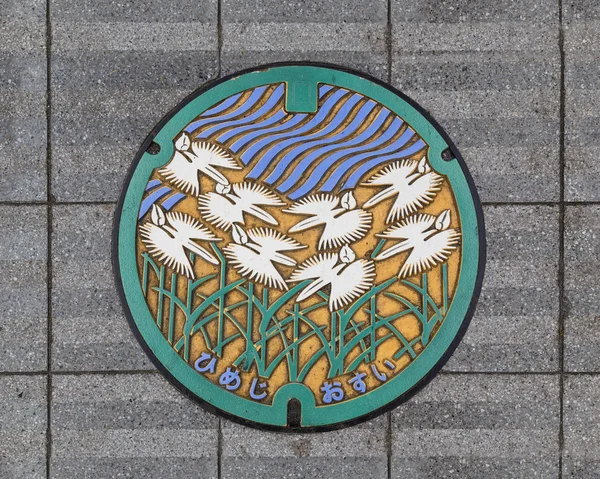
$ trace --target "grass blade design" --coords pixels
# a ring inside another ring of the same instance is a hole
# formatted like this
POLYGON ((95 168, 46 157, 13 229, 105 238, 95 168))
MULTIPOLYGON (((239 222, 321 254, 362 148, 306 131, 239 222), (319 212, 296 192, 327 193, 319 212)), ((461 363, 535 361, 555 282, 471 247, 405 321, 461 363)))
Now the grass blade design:
MULTIPOLYGON (((394 277, 375 285, 345 309, 334 311, 323 317, 324 311, 328 311, 329 295, 323 291, 318 292, 321 301, 303 308, 297 303, 286 307, 311 281, 305 281, 296 285, 269 303, 271 294, 267 286, 258 291, 254 282, 241 278, 227 284, 227 260, 216 245, 210 244, 220 263, 218 273, 205 276, 193 281, 172 272, 167 280, 165 267, 156 263, 147 253, 142 253, 142 290, 148 296, 152 275, 159 284, 151 289, 156 293, 156 323, 161 330, 166 327, 165 334, 168 340, 187 362, 191 361, 191 341, 193 336, 200 333, 207 348, 222 358, 227 345, 242 338, 244 342, 242 353, 232 363, 243 371, 250 371, 254 366, 259 377, 269 378, 282 362, 286 362, 288 378, 291 382, 303 382, 318 361, 325 357, 329 365, 327 377, 331 379, 354 371, 362 364, 368 365, 376 360, 378 347, 391 338, 397 339, 401 345, 392 357, 397 360, 405 354, 412 360, 418 356, 417 343, 425 346, 430 342, 437 325, 442 322, 449 309, 448 265, 444 263, 441 267, 441 305, 436 304, 429 292, 430 288, 428 273, 422 273, 419 283, 394 277), (394 323, 406 315, 415 315, 421 326, 420 336, 408 340, 394 323), (379 314, 377 304, 380 296, 395 300, 402 306, 401 310, 387 316, 379 314), (398 281, 418 294, 420 298, 418 305, 388 289, 398 281), (218 290, 207 296, 200 294, 197 289, 210 280, 217 280, 218 290), (303 364, 300 351, 307 340, 313 340, 312 355, 303 364), (270 343, 276 339, 282 348, 275 357, 270 358, 268 354, 270 343), (176 313, 183 314, 183 326, 177 333, 175 319, 176 313), (242 294, 243 299, 232 302, 228 298, 231 293, 242 294), (355 317, 360 310, 366 314, 367 321, 356 321, 355 317), (227 324, 233 325, 235 332, 225 333, 227 324), (208 332, 207 326, 213 324, 214 338, 208 332), (200 298, 202 302, 194 308, 194 298, 200 298), (178 298, 178 291, 184 291, 185 298, 178 298), (314 349, 315 338, 321 346, 314 349)), ((384 246, 381 241, 376 247, 374 254, 384 246)), ((192 252, 190 259, 193 264, 195 257, 192 252)))

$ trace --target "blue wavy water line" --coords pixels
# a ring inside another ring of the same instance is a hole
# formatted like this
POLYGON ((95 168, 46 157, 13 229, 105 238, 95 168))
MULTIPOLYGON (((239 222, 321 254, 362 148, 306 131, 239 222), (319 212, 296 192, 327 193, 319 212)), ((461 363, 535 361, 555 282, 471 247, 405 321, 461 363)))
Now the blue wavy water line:
POLYGON ((267 88, 267 86, 262 86, 255 89, 247 100, 238 106, 233 112, 220 116, 214 116, 210 118, 198 120, 189 124, 184 130, 189 133, 196 130, 200 127, 210 125, 216 122, 220 122, 234 118, 246 112, 247 111, 258 102, 267 88))
POLYGON ((202 113, 201 117, 206 117, 220 113, 228 108, 237 102, 237 100, 241 97, 242 93, 239 93, 229 97, 214 107, 202 113))
POLYGON ((328 100, 319 112, 311 120, 301 127, 291 132, 273 136, 265 139, 257 143, 243 153, 242 158, 247 154, 247 158, 254 157, 256 153, 266 146, 270 145, 265 151, 263 155, 248 175, 249 178, 257 178, 264 173, 265 170, 276 156, 286 148, 295 144, 311 139, 321 137, 338 127, 347 117, 351 110, 363 97, 360 95, 355 94, 349 97, 342 95, 338 95, 339 92, 335 92, 328 100), (323 123, 332 109, 340 104, 342 104, 336 114, 327 123, 323 123), (318 126, 326 126, 315 133, 308 133, 318 126))
POLYGON ((147 184, 145 190, 146 192, 163 183, 159 180, 155 179, 156 180, 150 180, 147 184))
MULTIPOLYGON (((277 125, 271 128, 263 129, 266 126, 270 125, 273 122, 265 123, 262 128, 256 129, 252 128, 248 134, 240 138, 229 147, 235 154, 246 145, 257 138, 263 135, 287 131, 305 119, 309 115, 305 114, 290 114, 284 111, 283 116, 288 116, 288 119, 280 125, 277 125)), ((319 88, 319 95, 321 99, 326 93, 333 88, 327 84, 319 88)))
POLYGON ((143 201, 141 205, 139 214, 138 219, 142 218, 155 202, 168 194, 172 191, 169 187, 163 187, 147 196, 143 201))
MULTIPOLYGON (((254 139, 266 134, 284 132, 293 128, 307 117, 307 114, 298 114, 291 117, 285 122, 270 128, 264 128, 242 137, 232 144, 229 149, 235 153, 236 153, 248 143, 254 139)), ((246 164, 243 157, 242 161, 246 164)), ((247 159, 251 160, 252 156, 247 159)))
POLYGON ((320 148, 312 152, 303 159, 296 167, 291 175, 276 189, 284 194, 298 182, 293 178, 300 178, 309 167, 319 158, 330 153, 336 152, 336 154, 331 156, 324 160, 325 162, 331 157, 335 161, 349 152, 359 152, 372 147, 370 144, 362 145, 356 149, 351 147, 366 141, 377 133, 380 127, 390 115, 390 111, 386 109, 382 109, 379 113, 371 125, 359 135, 352 139, 335 145, 331 145, 320 148))
POLYGON ((400 159, 408 157, 422 149, 426 145, 420 138, 419 140, 407 148, 397 153, 380 157, 377 157, 363 164, 354 172, 352 174, 344 184, 342 189, 354 188, 363 175, 373 168, 383 163, 393 159, 400 159))
POLYGON ((319 97, 321 97, 326 93, 332 89, 333 87, 329 85, 323 85, 319 87, 319 97))
MULTIPOLYGON (((269 136, 262 139, 250 146, 242 155, 242 161, 246 164, 262 149, 268 145, 287 138, 291 137, 309 130, 313 128, 325 119, 332 109, 340 99, 344 97, 348 92, 344 90, 338 90, 331 95, 324 103, 317 113, 310 120, 300 128, 269 136)), ((309 115, 303 114, 298 115, 299 116, 307 117, 309 115)))
POLYGON ((366 159, 387 154, 399 149, 407 143, 414 136, 414 132, 412 129, 408 128, 400 137, 390 145, 383 149, 375 152, 364 153, 353 157, 346 160, 333 171, 320 190, 328 192, 333 190, 343 176, 348 171, 357 164, 366 159))
POLYGON ((271 110, 276 106, 283 96, 284 90, 283 85, 279 85, 271 94, 265 104, 252 114, 239 119, 234 119, 227 121, 219 122, 218 124, 204 130, 196 138, 207 138, 215 133, 225 129, 248 124, 263 116, 268 115, 271 110))
POLYGON ((187 195, 180 193, 176 192, 164 200, 161 204, 164 208, 168 211, 173 207, 180 201, 184 199, 187 195))
POLYGON ((321 180, 332 166, 341 158, 350 154, 359 153, 363 151, 372 149, 384 144, 394 137, 401 128, 404 123, 400 118, 396 117, 379 137, 368 144, 342 150, 329 156, 316 167, 302 186, 298 188, 288 196, 294 200, 309 193, 321 180))
POLYGON ((280 109, 271 116, 267 118, 260 122, 234 128, 228 131, 223 133, 216 138, 216 140, 222 143, 226 142, 231 138, 242 133, 250 131, 251 132, 262 129, 271 125, 285 118, 288 114, 282 109, 280 109))
MULTIPOLYGON (((319 139, 311 141, 307 141, 297 146, 283 156, 279 161, 276 167, 269 177, 265 180, 268 184, 272 184, 281 178, 290 164, 301 154, 314 147, 336 143, 354 133, 364 123, 365 119, 373 110, 377 104, 370 100, 362 106, 352 121, 341 131, 335 135, 324 139, 319 139)), ((289 178, 294 175, 295 169, 288 178, 295 180, 299 177, 289 178)))

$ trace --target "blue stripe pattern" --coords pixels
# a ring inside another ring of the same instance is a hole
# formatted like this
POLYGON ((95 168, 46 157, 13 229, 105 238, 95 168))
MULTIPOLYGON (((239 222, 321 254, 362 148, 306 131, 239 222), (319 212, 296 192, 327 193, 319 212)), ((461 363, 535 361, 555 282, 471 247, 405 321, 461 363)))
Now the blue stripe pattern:
MULTIPOLYGON (((293 131, 267 137, 250 146, 241 156, 243 163, 248 164, 259 151, 270 144, 277 143, 274 147, 281 146, 280 140, 288 141, 291 137, 291 142, 303 141, 302 135, 309 132, 314 128, 319 126, 326 118, 333 108, 337 105, 338 101, 349 93, 344 90, 338 90, 329 97, 315 115, 305 124, 293 131)), ((256 178, 266 169, 273 157, 273 153, 268 155, 264 155, 247 177, 256 178)), ((284 148, 277 148, 280 152, 284 148)))
POLYGON ((156 179, 154 180, 150 180, 147 185, 145 189, 145 191, 148 191, 152 189, 161 184, 161 181, 156 179))
MULTIPOLYGON (((356 131, 362 124, 366 118, 376 106, 375 102, 369 101, 362 106, 350 124, 340 132, 326 139, 304 142, 290 151, 278 162, 277 166, 270 176, 266 180, 267 184, 272 184, 280 178, 290 164, 299 156, 313 147, 327 145, 340 141, 356 131)), ((333 129, 337 128, 339 123, 332 121, 327 128, 323 130, 317 137, 321 137, 333 129)), ((340 111, 340 115, 347 105, 347 103, 340 111)), ((305 137, 304 140, 310 139, 309 137, 305 137)), ((347 119, 343 116, 342 120, 347 119)))
POLYGON ((362 151, 369 150, 388 140, 399 130, 403 123, 399 118, 395 118, 393 122, 379 139, 364 145, 356 146, 374 136, 390 114, 389 110, 383 110, 370 127, 365 130, 362 134, 347 142, 340 144, 338 148, 326 148, 314 152, 303 160, 288 178, 278 189, 280 192, 285 193, 294 186, 296 182, 293 178, 298 178, 302 176, 306 170, 315 162, 317 158, 326 155, 324 159, 319 163, 311 175, 306 179, 304 183, 288 196, 292 199, 297 199, 309 193, 318 183, 324 176, 331 166, 341 158, 353 153, 358 153, 362 151))
POLYGON ((227 109, 236 103, 241 96, 242 92, 232 96, 224 100, 216 106, 206 111, 202 115, 202 117, 207 117, 218 114, 227 109))
POLYGON ((241 119, 220 122, 213 126, 202 131, 196 138, 206 138, 217 132, 227 128, 244 125, 246 125, 262 117, 271 111, 283 97, 284 89, 283 85, 279 85, 270 96, 264 105, 255 112, 241 119))
POLYGON ((344 175, 351 170, 353 166, 358 165, 364 160, 383 155, 394 152, 400 147, 406 144, 414 135, 413 129, 407 128, 397 141, 394 142, 386 147, 376 151, 364 153, 353 157, 346 160, 334 170, 334 172, 330 174, 327 180, 320 190, 328 192, 333 190, 344 175))
MULTIPOLYGON (((293 201, 318 191, 328 192, 353 188, 367 175, 385 163, 412 156, 427 148, 423 140, 399 117, 375 101, 345 89, 328 85, 319 85, 319 107, 316 113, 288 113, 285 109, 285 83, 260 86, 248 91, 235 94, 209 109, 189 124, 185 130, 197 139, 218 143, 233 153, 237 159, 251 168, 246 177, 259 180, 273 186, 293 201)), ((165 193, 159 180, 151 180, 147 186, 147 192, 140 211, 142 217, 154 202, 160 200, 165 208, 171 208, 185 197, 180 193, 165 193)))
POLYGON ((212 117, 196 121, 187 126, 185 130, 186 132, 190 133, 201 127, 205 127, 214 123, 231 119, 243 114, 247 111, 260 100, 267 87, 263 86, 255 89, 254 90, 248 99, 232 112, 218 117, 212 117))
MULTIPOLYGON (((186 195, 173 190, 168 186, 163 186, 150 194, 146 193, 140 207, 140 210, 137 218, 140 219, 150 210, 153 205, 163 199, 161 205, 165 210, 169 211, 178 203, 186 197, 186 195)), ((148 184, 158 185, 162 185, 161 180, 151 180, 148 184)), ((147 186, 146 192, 156 188, 147 186)))
MULTIPOLYGON (((326 127, 314 133, 306 135, 300 138, 297 137, 289 138, 273 146, 267 151, 247 177, 256 178, 260 176, 270 164, 273 158, 277 156, 280 152, 293 145, 311 140, 320 138, 333 132, 347 119, 351 111, 362 98, 358 95, 354 95, 345 101, 332 120, 328 123, 326 127)), ((280 159, 277 164, 277 169, 280 173, 285 170, 291 161, 287 164, 283 164, 284 159, 280 159)), ((309 122, 300 130, 313 129, 315 125, 309 122)), ((274 182, 266 180, 270 183, 274 182)))
POLYGON ((367 173, 371 169, 379 165, 388 161, 402 159, 408 157, 424 148, 426 144, 420 139, 405 149, 393 154, 376 157, 364 163, 358 168, 357 168, 343 185, 342 190, 350 188, 354 188, 363 175, 367 173))

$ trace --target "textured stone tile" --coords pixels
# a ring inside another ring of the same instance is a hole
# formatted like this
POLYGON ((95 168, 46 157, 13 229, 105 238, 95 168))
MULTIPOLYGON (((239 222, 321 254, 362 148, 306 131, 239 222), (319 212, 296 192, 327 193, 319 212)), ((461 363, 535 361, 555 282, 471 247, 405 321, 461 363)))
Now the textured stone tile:
POLYGON ((242 426, 223 420, 222 438, 222 477, 227 479, 240 477, 249 478, 280 477, 295 478, 330 477, 354 477, 387 478, 387 466, 386 439, 388 417, 384 415, 366 423, 337 431, 314 434, 285 434, 262 431, 242 426))
POLYGON ((0 321, 0 371, 37 371, 46 369, 47 357, 47 211, 45 206, 0 206, 0 267, 2 271, 0 278, 0 303, 2 307, 2 317, 0 321))
POLYGON ((393 84, 427 109, 449 134, 464 156, 484 201, 557 201, 559 193, 559 84, 560 56, 558 48, 558 13, 556 2, 548 0, 520 3, 503 0, 499 2, 468 2, 464 0, 403 2, 395 0, 392 5, 393 37, 393 54, 392 77, 393 84))
POLYGON ((565 379, 564 400, 564 444, 563 477, 572 477, 582 479, 588 479, 600 477, 600 425, 598 421, 600 414, 600 377, 588 375, 566 377, 565 379))
POLYGON ((437 377, 422 391, 392 413, 392 478, 414 477, 427 478, 473 478, 558 477, 559 386, 557 376, 467 375, 442 375, 437 377))
POLYGON ((47 427, 46 386, 46 376, 5 376, 0 378, 0 477, 10 479, 37 479, 46 478, 46 431, 47 427))
POLYGON ((147 478, 188 477, 217 478, 217 419, 204 411, 180 393, 157 374, 138 374, 134 375, 107 375, 54 376, 52 396, 52 435, 53 441, 50 476, 54 478, 141 477, 147 478))
POLYGON ((281 61, 314 61, 334 63, 361 70, 383 79, 387 79, 387 49, 386 44, 387 2, 383 0, 368 2, 353 0, 338 2, 334 5, 314 0, 293 5, 275 0, 225 0, 222 5, 223 37, 222 68, 224 74, 257 65, 281 61))
POLYGON ((445 369, 465 371, 556 371, 558 367, 557 335, 558 327, 558 208, 547 206, 486 206, 484 210, 487 240, 487 262, 483 286, 477 309, 466 335, 447 365, 445 369))
POLYGON ((598 259, 600 255, 600 206, 570 206, 566 208, 565 223, 565 305, 566 312, 565 323, 565 370, 570 371, 600 371, 600 272, 598 268, 598 259))
POLYGON ((0 180, 0 200, 9 201, 46 200, 46 83, 46 2, 41 0, 30 0, 23 2, 12 0, 0 0, 0 180))
POLYGON ((600 201, 600 183, 597 179, 600 175, 600 166, 597 159, 600 143, 600 9, 598 2, 591 1, 563 2, 565 62, 565 84, 566 96, 565 114, 565 199, 573 201, 600 201))
POLYGON ((217 75, 217 0, 168 2, 164 5, 158 2, 96 4, 90 1, 80 2, 53 0, 51 5, 53 36, 52 78, 53 194, 60 201, 116 201, 127 170, 144 138, 161 118, 189 93, 217 75))
POLYGON ((115 287, 111 262, 111 237, 114 206, 108 205, 61 205, 53 208, 53 245, 52 249, 53 271, 52 307, 53 311, 53 339, 52 366, 54 370, 103 370, 153 368, 131 332, 123 312, 115 287))

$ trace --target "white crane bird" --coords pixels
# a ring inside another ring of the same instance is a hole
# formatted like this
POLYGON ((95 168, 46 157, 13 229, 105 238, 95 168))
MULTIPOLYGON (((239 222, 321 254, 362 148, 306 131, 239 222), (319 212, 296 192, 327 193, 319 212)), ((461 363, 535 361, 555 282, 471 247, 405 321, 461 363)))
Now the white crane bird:
POLYGON ((318 249, 338 248, 346 244, 363 239, 372 225, 372 214, 361 208, 356 208, 357 204, 352 192, 347 192, 340 198, 331 194, 314 194, 296 202, 283 212, 301 215, 309 215, 309 217, 299 222, 289 229, 288 233, 297 233, 317 226, 325 225, 318 244, 318 249))
POLYGON ((374 259, 380 261, 410 250, 408 257, 398 272, 399 278, 412 276, 429 270, 447 260, 451 254, 458 246, 461 235, 456 229, 449 228, 451 220, 449 210, 444 210, 440 215, 436 216, 425 214, 412 215, 396 225, 392 226, 377 236, 388 239, 398 239, 402 241, 380 252, 374 259))
POLYGON ((296 261, 280 252, 297 250, 307 247, 295 240, 275 230, 263 227, 253 228, 245 232, 239 225, 234 224, 232 228, 233 243, 228 244, 223 250, 225 256, 230 260, 233 267, 243 276, 272 288, 287 290, 288 286, 279 272, 275 267, 274 263, 292 267, 296 265, 296 261))
POLYGON ((389 198, 396 197, 387 215, 386 222, 391 223, 407 215, 432 202, 440 188, 444 178, 432 170, 424 156, 420 161, 410 160, 397 161, 389 165, 361 185, 366 186, 388 186, 374 195, 364 204, 364 208, 369 208, 389 198))
POLYGON ((258 206, 284 206, 285 204, 279 197, 262 185, 249 182, 236 183, 232 185, 228 183, 216 183, 216 191, 203 194, 198 197, 198 208, 205 219, 219 228, 229 231, 234 223, 245 224, 244 213, 254 216, 272 225, 278 225, 277 220, 269 213, 258 206))
POLYGON ((203 174, 217 182, 228 183, 227 178, 215 168, 242 169, 225 149, 217 145, 202 141, 192 141, 185 131, 175 140, 175 150, 172 158, 167 164, 158 170, 159 174, 186 194, 197 196, 200 192, 200 183, 199 174, 203 174))
POLYGON ((219 261, 208 251, 193 240, 214 242, 222 240, 194 218, 180 212, 164 212, 161 207, 153 204, 151 212, 151 220, 139 226, 141 239, 151 256, 173 269, 179 274, 184 275, 194 281, 195 276, 191 262, 186 251, 190 251, 207 261, 216 265, 219 261))
POLYGON ((345 307, 371 287, 375 277, 375 267, 373 261, 364 259, 356 259, 356 255, 349 246, 345 245, 338 253, 321 253, 306 260, 292 274, 288 282, 297 282, 309 279, 315 280, 303 290, 296 298, 297 303, 305 300, 330 284, 329 308, 332 312, 345 307))

